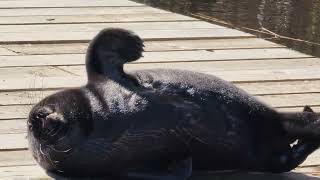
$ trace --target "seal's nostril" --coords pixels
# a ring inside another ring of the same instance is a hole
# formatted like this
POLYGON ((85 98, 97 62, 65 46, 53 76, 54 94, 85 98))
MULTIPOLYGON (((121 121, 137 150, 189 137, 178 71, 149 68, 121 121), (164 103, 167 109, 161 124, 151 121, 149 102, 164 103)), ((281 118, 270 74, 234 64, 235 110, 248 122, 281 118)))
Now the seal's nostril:
POLYGON ((49 115, 41 112, 40 112, 38 114, 37 112, 36 118, 39 119, 43 119, 47 117, 45 116, 49 115))

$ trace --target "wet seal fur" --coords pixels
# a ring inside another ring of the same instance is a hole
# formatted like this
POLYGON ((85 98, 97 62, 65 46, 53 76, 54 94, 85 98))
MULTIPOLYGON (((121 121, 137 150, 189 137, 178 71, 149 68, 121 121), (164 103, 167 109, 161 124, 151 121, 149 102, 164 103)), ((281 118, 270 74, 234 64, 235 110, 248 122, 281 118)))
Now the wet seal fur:
POLYGON ((34 106, 30 113, 28 121, 28 138, 31 151, 34 157, 41 166, 49 172, 66 177, 118 177, 115 179, 150 179, 173 180, 188 179, 192 171, 223 170, 236 170, 280 173, 292 170, 305 160, 307 156, 320 146, 320 114, 312 111, 310 107, 306 106, 303 112, 287 113, 281 113, 267 106, 233 85, 214 76, 188 71, 163 69, 143 70, 127 73, 122 69, 124 64, 140 58, 143 50, 143 42, 138 36, 131 32, 121 29, 104 29, 93 40, 88 49, 86 60, 88 83, 83 87, 65 90, 47 97, 34 106))

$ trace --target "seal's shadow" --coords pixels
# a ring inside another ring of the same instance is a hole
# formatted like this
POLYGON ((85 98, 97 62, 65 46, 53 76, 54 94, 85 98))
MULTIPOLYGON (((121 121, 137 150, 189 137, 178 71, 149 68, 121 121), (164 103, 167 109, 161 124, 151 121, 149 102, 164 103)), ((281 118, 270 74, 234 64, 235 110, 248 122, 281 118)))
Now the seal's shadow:
POLYGON ((229 172, 225 173, 211 173, 194 175, 190 180, 320 180, 320 178, 316 177, 309 176, 301 173, 292 172, 279 174, 258 173, 253 173, 235 172, 229 172))
MULTIPOLYGON (((194 175, 189 179, 192 180, 320 180, 320 178, 306 175, 301 173, 292 172, 288 173, 277 174, 257 173, 232 172, 222 172, 224 173, 218 172, 220 173, 203 173, 194 175)), ((61 177, 51 173, 47 173, 49 176, 55 179, 60 180, 89 180, 93 179, 98 180, 97 178, 67 178, 61 177)), ((117 180, 115 179, 111 179, 103 178, 101 179, 108 180, 117 180)))

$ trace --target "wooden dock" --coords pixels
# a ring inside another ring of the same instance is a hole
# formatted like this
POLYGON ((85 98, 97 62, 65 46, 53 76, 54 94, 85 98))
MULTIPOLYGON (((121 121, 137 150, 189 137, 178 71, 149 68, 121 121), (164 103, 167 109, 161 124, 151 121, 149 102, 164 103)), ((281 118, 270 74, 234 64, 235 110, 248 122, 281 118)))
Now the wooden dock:
MULTIPOLYGON (((97 32, 103 28, 110 27, 120 27, 132 30, 145 39, 146 51, 142 59, 126 66, 126 70, 131 70, 149 68, 167 68, 186 69, 215 75, 232 82, 274 107, 284 111, 301 111, 304 105, 311 105, 315 110, 320 111, 320 59, 291 50, 285 47, 256 37, 250 34, 184 16, 153 8, 126 0, 0 0, 0 179, 11 179, 48 178, 32 158, 27 149, 26 130, 26 118, 31 106, 45 96, 64 88, 80 86, 86 82, 84 63, 84 55, 88 43, 97 32)), ((310 156, 305 163, 293 173, 281 175, 242 174, 232 175, 227 174, 209 175, 205 177, 194 177, 199 180, 230 179, 282 179, 295 180, 315 178, 320 175, 320 151, 310 156)))

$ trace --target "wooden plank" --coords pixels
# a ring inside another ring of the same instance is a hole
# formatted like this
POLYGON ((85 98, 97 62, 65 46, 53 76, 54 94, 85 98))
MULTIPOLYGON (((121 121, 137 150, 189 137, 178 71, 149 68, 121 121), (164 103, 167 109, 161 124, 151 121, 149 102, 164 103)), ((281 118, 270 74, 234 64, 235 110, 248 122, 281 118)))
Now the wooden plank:
MULTIPOLYGON (((252 70, 281 69, 312 68, 316 68, 320 66, 320 59, 316 58, 299 58, 295 59, 277 59, 255 60, 254 59, 250 60, 218 61, 203 61, 183 62, 161 63, 148 63, 126 64, 125 67, 126 71, 131 71, 141 69, 149 69, 160 68, 169 69, 167 68, 181 69, 199 72, 211 72, 213 73, 217 71, 245 70, 252 70)), ((83 75, 85 71, 83 64, 79 66, 59 66, 59 67, 77 74, 83 75)))
POLYGON ((273 94, 302 93, 308 93, 319 92, 320 86, 320 81, 316 80, 314 81, 303 80, 301 81, 296 81, 276 82, 268 82, 260 83, 262 82, 244 83, 238 83, 237 86, 244 89, 252 94, 259 95, 265 95, 269 94, 269 95, 273 94))
MULTIPOLYGON (((145 46, 145 51, 172 51, 195 50, 212 50, 235 49, 247 49, 270 48, 278 48, 284 46, 261 39, 255 38, 249 38, 247 39, 214 39, 192 40, 181 40, 159 41, 148 41, 144 42, 145 46)), ((25 55, 38 55, 61 54, 82 54, 86 52, 88 44, 86 43, 68 43, 66 44, 23 44, 3 45, 3 47, 10 49, 18 54, 25 55)))
MULTIPOLYGON (((306 167, 300 168, 296 170, 297 172, 306 174, 314 176, 319 177, 320 177, 320 167, 318 166, 314 166, 312 167, 306 167)), ((314 179, 316 180, 316 178, 313 178, 314 179)), ((320 178, 317 178, 317 180, 318 179, 320 178)))
POLYGON ((0 46, 0 56, 5 55, 16 55, 18 54, 14 52, 7 49, 7 48, 0 46))
POLYGON ((15 166, 20 166, 33 165, 37 165, 36 161, 33 158, 30 152, 26 150, 17 150, 15 151, 0 151, 0 167, 15 166))
POLYGON ((10 90, 8 91, 17 90, 26 90, 24 89, 37 90, 46 88, 55 89, 60 88, 77 87, 85 84, 86 82, 86 77, 74 77, 70 78, 60 77, 45 77, 47 78, 41 77, 38 77, 34 78, 12 78, 4 79, 0 80, 0 90, 10 90))
POLYGON ((54 67, 46 66, 42 66, 40 67, 14 67, 4 68, 0 68, 0 80, 4 79, 3 80, 11 78, 22 78, 22 79, 26 77, 37 78, 45 77, 60 76, 65 76, 70 75, 72 74, 65 71, 54 67))
POLYGON ((6 17, 19 16, 53 16, 57 15, 61 16, 66 15, 111 15, 132 14, 138 14, 159 13, 169 13, 166 11, 154 8, 141 6, 142 7, 116 7, 118 8, 112 7, 94 7, 72 8, 33 8, 11 9, 1 9, 0 14, 0 16, 6 17))
MULTIPOLYGON (((253 35, 236 30, 219 28, 220 29, 184 29, 162 30, 135 30, 136 34, 137 34, 145 40, 157 40, 180 39, 195 39, 218 38, 243 38, 254 37, 253 35)), ((0 38, 1 44, 29 43, 52 43, 73 42, 89 42, 98 32, 41 32, 43 33, 35 32, 31 33, 0 33, 0 38)))
POLYGON ((121 28, 128 29, 133 31, 140 30, 161 30, 184 29, 201 29, 220 28, 227 29, 224 27, 200 21, 175 21, 173 22, 137 22, 115 23, 89 23, 85 25, 81 24, 47 24, 41 25, 43 24, 35 25, 4 25, 0 26, 0 34, 5 33, 24 33, 22 34, 29 33, 41 33, 46 32, 45 34, 49 35, 51 32, 58 33, 63 33, 67 31, 68 33, 79 32, 92 32, 96 33, 105 28, 121 28))
MULTIPOLYGON (((4 79, 0 81, 0 90, 5 91, 20 90, 24 90, 28 89, 32 90, 51 89, 67 88, 74 87, 78 87, 86 83, 86 77, 74 77, 70 78, 60 77, 49 77, 45 78, 28 78, 20 79, 22 78, 16 79, 4 79)), ((290 81, 268 82, 260 82, 240 83, 234 82, 238 87, 245 89, 252 94, 260 95, 271 94, 277 94, 298 93, 302 93, 319 92, 320 82, 319 80, 314 80, 310 81, 304 80, 299 81, 290 81)))
MULTIPOLYGON (((286 112, 300 112, 302 111, 304 106, 300 106, 302 107, 288 107, 278 108, 279 111, 286 112)), ((312 109, 316 112, 320 112, 320 106, 312 106, 312 109)))
MULTIPOLYGON (((0 134, 21 134, 26 133, 27 128, 26 119, 13 119, 11 120, 0 120, 0 134)), ((1 162, 1 159, 0 161, 1 162)), ((1 167, 1 164, 0 165, 1 167)))
POLYGON ((320 80, 320 73, 318 68, 309 68, 295 69, 291 68, 293 69, 282 69, 276 70, 278 69, 260 70, 252 70, 228 71, 206 72, 205 73, 217 76, 225 80, 239 83, 242 82, 254 82, 275 81, 285 81, 306 80, 320 80))
POLYGON ((206 50, 175 52, 176 51, 162 52, 148 52, 144 53, 144 58, 139 59, 139 62, 174 62, 199 61, 230 60, 237 60, 260 59, 284 58, 299 58, 312 57, 286 48, 272 48, 270 49, 250 49, 222 50, 206 51, 206 50))
MULTIPOLYGON (((268 60, 228 61, 197 62, 180 63, 149 63, 145 64, 141 63, 137 64, 129 64, 125 65, 125 70, 129 72, 134 70, 145 69, 152 69, 159 68, 170 69, 170 68, 187 70, 201 72, 213 72, 222 71, 245 70, 264 70, 268 69, 279 70, 287 69, 320 68, 320 61, 311 57, 306 59, 272 59, 268 60)), ((48 66, 32 67, 12 67, 0 68, 0 79, 22 78, 26 77, 39 78, 43 77, 76 76, 85 76, 86 74, 84 65, 77 66, 58 66, 52 67, 48 66)))
MULTIPOLYGON (((205 50, 183 51, 150 52, 145 52, 144 57, 132 63, 169 62, 209 61, 245 60, 268 59, 295 58, 309 58, 313 56, 303 54, 301 53, 284 48, 271 48, 269 49, 239 49, 207 51, 205 50)), ((85 54, 55 54, 53 55, 39 55, 17 56, 0 56, 0 67, 28 66, 34 66, 57 65, 80 65, 84 64, 85 54)), ((320 59, 314 59, 315 61, 319 61, 320 59)))
POLYGON ((28 143, 26 138, 26 134, 24 133, 20 134, 0 134, 0 150, 20 150, 27 149, 28 143))
MULTIPOLYGON (((319 93, 297 94, 288 94, 266 95, 256 95, 257 98, 269 105, 273 107, 301 107, 307 105, 316 106, 320 106, 320 98, 316 98, 316 97, 320 97, 320 91, 319 93)), ((0 92, 0 106, 15 105, 27 105, 34 104, 38 102, 45 97, 54 93, 58 91, 59 90, 49 90, 33 91, 29 91, 24 91, 2 92, 0 92)))
MULTIPOLYGON (((5 105, 16 105, 23 104, 25 105, 34 104, 45 97, 56 92, 57 91, 49 90, 43 90, 41 91, 23 91, 5 92, 1 92, 0 90, 0 106, 5 105)), ((0 132, 1 134, 1 130, 0 132)))
POLYGON ((124 14, 112 15, 108 14, 98 15, 64 15, 30 16, 0 16, 0 25, 17 25, 22 24, 26 25, 31 24, 59 24, 64 23, 62 24, 89 23, 100 23, 133 22, 142 22, 165 21, 167 22, 172 21, 195 21, 196 19, 190 17, 172 13, 153 13, 151 14, 124 14))
MULTIPOLYGON (((259 70, 245 70, 223 71, 211 72, 204 71, 202 72, 219 77, 225 80, 238 83, 253 82, 279 81, 287 81, 310 80, 320 80, 320 75, 319 68, 304 68, 300 69, 279 69, 271 70, 273 69, 259 70)), ((32 77, 18 78, 20 79, 15 78, 3 79, 0 83, 0 89, 23 89, 26 87, 34 86, 34 88, 45 88, 54 86, 63 87, 71 81, 79 81, 70 85, 80 85, 86 83, 86 78, 84 77, 69 76, 64 78, 54 77, 42 77, 36 78, 32 77), (56 82, 50 82, 54 80, 56 82)))
POLYGON ((258 99, 273 107, 281 108, 286 107, 302 107, 306 105, 315 106, 320 106, 320 93, 310 93, 306 94, 292 94, 276 95, 272 95, 256 96, 258 99))
POLYGON ((13 106, 0 106, 0 119, 19 119, 24 119, 28 116, 30 109, 31 111, 32 106, 28 105, 17 105, 13 106))
POLYGON ((7 180, 18 179, 16 180, 23 179, 45 179, 49 180, 50 179, 40 167, 36 165, 31 165, 33 166, 19 166, 1 167, 0 170, 0 179, 7 180))
MULTIPOLYGON (((269 105, 274 107, 279 108, 283 111, 290 110, 291 107, 293 111, 294 109, 299 111, 306 105, 311 105, 312 107, 316 107, 320 106, 320 102, 319 98, 314 97, 319 97, 319 93, 311 93, 309 94, 294 94, 280 95, 256 96, 262 101, 269 105)), ((7 97, 4 97, 4 100, 1 100, 2 105, 0 107, 0 119, 22 119, 27 118, 28 114, 31 109, 32 105, 25 105, 28 104, 32 104, 36 103, 44 97, 43 95, 35 96, 35 98, 21 97, 21 100, 18 102, 11 101, 5 102, 5 100, 11 97, 16 98, 19 94, 25 92, 7 92, 7 97)), ((50 95, 54 91, 48 91, 46 92, 40 91, 34 93, 50 95)))
POLYGON ((49 0, 44 1, 34 0, 28 0, 28 4, 24 1, 3 0, 1 0, 0 3, 0 9, 15 8, 44 8, 49 7, 53 8, 60 7, 88 7, 107 6, 111 7, 126 6, 143 6, 143 4, 136 3, 131 1, 123 0, 119 0, 115 1, 111 0, 102 0, 104 1, 98 0, 92 0, 88 1, 82 0, 70 0, 66 1, 62 0, 55 0, 57 1, 49 0))

